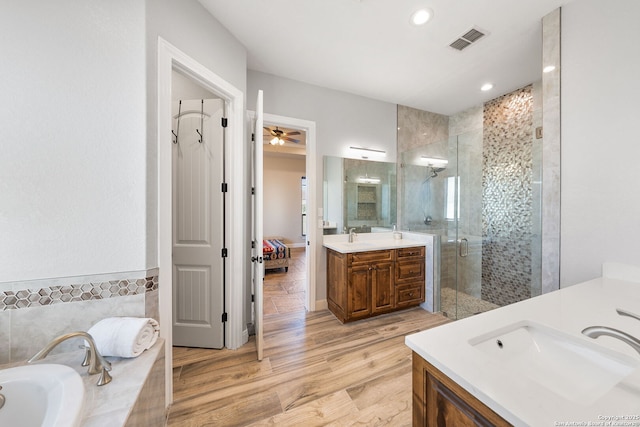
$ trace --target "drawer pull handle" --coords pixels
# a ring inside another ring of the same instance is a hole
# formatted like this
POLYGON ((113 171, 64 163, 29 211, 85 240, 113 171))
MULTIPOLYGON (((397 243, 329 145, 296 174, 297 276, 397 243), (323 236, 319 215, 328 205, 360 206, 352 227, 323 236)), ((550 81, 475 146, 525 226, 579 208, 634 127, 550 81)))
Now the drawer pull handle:
POLYGON ((409 295, 409 297, 413 297, 413 292, 410 292, 409 295))

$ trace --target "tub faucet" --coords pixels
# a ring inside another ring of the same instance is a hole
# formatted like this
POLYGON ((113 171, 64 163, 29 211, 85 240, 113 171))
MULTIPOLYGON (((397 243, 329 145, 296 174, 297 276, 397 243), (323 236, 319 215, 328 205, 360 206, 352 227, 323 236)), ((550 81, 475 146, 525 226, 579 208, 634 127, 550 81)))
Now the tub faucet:
POLYGON ((640 315, 635 314, 629 311, 623 309, 617 308, 616 311, 619 315, 624 316, 630 317, 640 321, 640 315))
POLYGON ((355 232, 355 228, 350 228, 349 231, 349 243, 353 243, 355 239, 356 236, 357 238, 357 233, 355 232))
POLYGON ((27 363, 32 363, 44 359, 52 349, 64 341, 73 338, 80 337, 85 339, 89 346, 86 350, 85 357, 82 366, 89 366, 87 373, 91 375, 101 373, 96 385, 101 386, 110 383, 112 378, 108 371, 111 371, 111 363, 104 358, 98 351, 94 340, 92 336, 86 332, 78 331, 61 335, 55 338, 50 342, 41 350, 29 359, 27 363))
POLYGON ((594 339, 599 337, 603 335, 612 337, 620 340, 631 346, 635 350, 640 354, 640 340, 632 335, 628 334, 617 329, 612 328, 603 326, 591 326, 593 327, 588 327, 583 330, 582 333, 587 336, 594 339))

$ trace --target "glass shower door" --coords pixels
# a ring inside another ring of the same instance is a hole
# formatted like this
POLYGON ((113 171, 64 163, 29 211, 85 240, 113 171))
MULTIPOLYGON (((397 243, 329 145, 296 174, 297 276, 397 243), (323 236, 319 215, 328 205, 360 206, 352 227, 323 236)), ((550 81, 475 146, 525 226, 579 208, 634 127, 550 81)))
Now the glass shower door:
POLYGON ((482 300, 482 294, 483 212, 483 170, 482 131, 478 130, 450 138, 449 153, 452 162, 451 173, 447 180, 447 203, 446 208, 450 219, 451 235, 455 237, 447 242, 451 246, 449 250, 451 259, 447 261, 451 264, 455 272, 454 282, 455 298, 447 297, 447 289, 441 298, 455 300, 455 306, 441 308, 451 319, 460 319, 495 308, 482 300))
POLYGON ((440 239, 440 310, 450 319, 460 319, 493 308, 483 303, 481 293, 482 281, 482 132, 478 131, 452 137, 447 140, 447 167, 437 174, 442 177, 440 186, 434 186, 433 191, 440 193, 440 197, 434 197, 433 209, 442 211, 442 230, 439 235, 440 239))
POLYGON ((403 229, 436 235, 435 245, 434 310, 443 312, 450 319, 459 319, 494 307, 483 304, 481 292, 482 272, 482 131, 478 131, 423 146, 402 154, 402 173, 403 181, 401 211, 403 229))

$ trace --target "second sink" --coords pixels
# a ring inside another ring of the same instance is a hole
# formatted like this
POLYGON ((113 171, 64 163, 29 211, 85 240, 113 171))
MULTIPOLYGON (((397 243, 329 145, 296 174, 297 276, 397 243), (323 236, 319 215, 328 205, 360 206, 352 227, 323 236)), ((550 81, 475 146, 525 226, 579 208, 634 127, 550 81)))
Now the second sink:
POLYGON ((473 347, 499 362, 499 364, 513 373, 522 375, 571 401, 587 404, 598 399, 639 366, 640 362, 583 340, 531 321, 521 321, 474 338, 468 341, 473 347))

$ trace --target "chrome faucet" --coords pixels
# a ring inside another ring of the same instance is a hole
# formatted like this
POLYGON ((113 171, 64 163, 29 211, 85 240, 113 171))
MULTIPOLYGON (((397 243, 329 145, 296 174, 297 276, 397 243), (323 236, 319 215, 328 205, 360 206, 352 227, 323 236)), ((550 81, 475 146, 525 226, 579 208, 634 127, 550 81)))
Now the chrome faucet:
POLYGON ((623 309, 617 308, 616 311, 619 315, 624 316, 630 317, 640 321, 640 315, 638 315, 623 309))
POLYGON ((64 341, 73 338, 80 337, 85 339, 89 346, 86 350, 85 358, 81 366, 89 366, 87 373, 91 375, 101 373, 96 385, 101 386, 110 383, 112 378, 108 371, 111 371, 111 363, 104 358, 98 351, 94 340, 92 336, 86 332, 78 331, 58 336, 51 341, 41 350, 29 359, 27 363, 32 363, 43 359, 48 355, 51 350, 64 341))
POLYGON ((357 238, 357 233, 355 233, 355 228, 350 228, 349 231, 349 243, 353 243, 355 239, 356 236, 357 238))
POLYGON ((593 327, 588 327, 583 330, 582 333, 587 336, 594 339, 599 337, 603 335, 612 337, 620 340, 631 346, 635 350, 640 354, 640 340, 632 335, 628 334, 617 329, 603 326, 591 326, 593 327))

